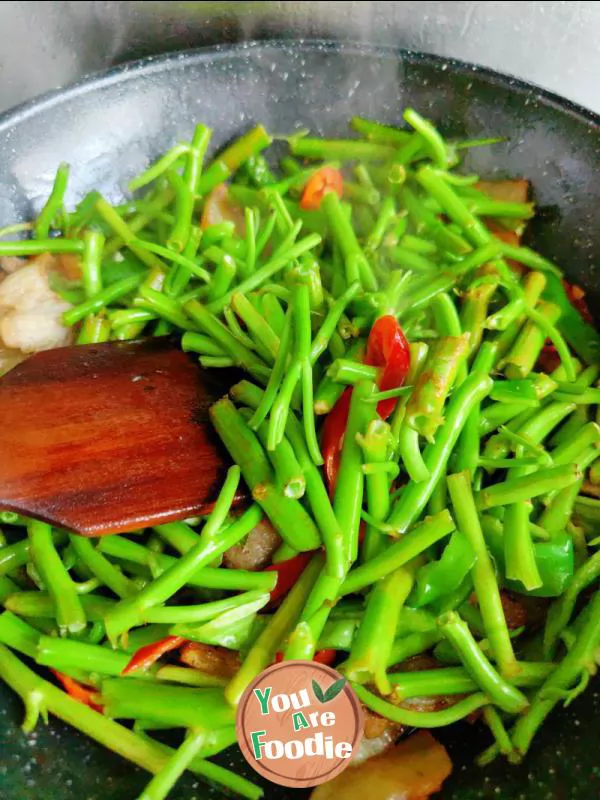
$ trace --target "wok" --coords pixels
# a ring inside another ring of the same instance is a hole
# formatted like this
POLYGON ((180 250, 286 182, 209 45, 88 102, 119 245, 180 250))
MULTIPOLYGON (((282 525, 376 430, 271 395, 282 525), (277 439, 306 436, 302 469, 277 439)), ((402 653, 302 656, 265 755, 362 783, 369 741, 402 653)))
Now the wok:
MULTIPOLYGON (((525 176, 532 180, 540 213, 529 233, 535 247, 564 266, 569 276, 589 290, 593 307, 600 289, 595 265, 600 259, 600 233, 596 219, 600 201, 600 136, 597 116, 558 97, 515 79, 464 63, 399 50, 324 43, 281 43, 243 45, 158 58, 127 65, 22 106, 0 118, 0 225, 29 217, 43 204, 59 160, 72 163, 69 203, 96 187, 111 200, 118 200, 128 179, 146 166, 148 160, 188 134, 199 119, 213 128, 215 149, 252 124, 261 121, 273 132, 287 133, 305 126, 325 135, 342 133, 351 114, 361 114, 394 123, 399 121, 402 107, 409 104, 438 122, 445 133, 470 137, 508 135, 510 142, 470 152, 468 167, 482 175, 525 176)), ((440 798, 597 798, 600 793, 600 772, 595 744, 600 704, 593 686, 566 710, 555 712, 545 724, 522 767, 509 766, 499 761, 483 771, 471 763, 474 755, 487 743, 486 733, 475 723, 439 733, 450 749, 455 768, 440 798)), ((148 776, 55 720, 26 739, 17 728, 23 715, 20 702, 3 684, 0 688, 0 779, 3 800, 47 799, 121 800, 136 797, 148 776)), ((222 796, 191 778, 183 779, 173 797, 190 799, 222 796)), ((220 762, 252 775, 240 754, 233 749, 221 755, 220 762)), ((291 797, 292 791, 269 785, 266 798, 291 797)))

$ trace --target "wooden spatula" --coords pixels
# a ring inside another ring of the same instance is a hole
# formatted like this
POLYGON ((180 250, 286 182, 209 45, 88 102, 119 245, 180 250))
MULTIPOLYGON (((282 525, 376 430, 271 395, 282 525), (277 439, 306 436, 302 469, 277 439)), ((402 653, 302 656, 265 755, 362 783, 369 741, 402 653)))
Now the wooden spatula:
POLYGON ((229 461, 208 419, 208 407, 228 389, 181 351, 177 342, 166 337, 139 341, 63 348, 34 355, 0 380, 0 509, 15 511, 85 535, 98 535, 129 530, 204 513, 215 500, 229 461))

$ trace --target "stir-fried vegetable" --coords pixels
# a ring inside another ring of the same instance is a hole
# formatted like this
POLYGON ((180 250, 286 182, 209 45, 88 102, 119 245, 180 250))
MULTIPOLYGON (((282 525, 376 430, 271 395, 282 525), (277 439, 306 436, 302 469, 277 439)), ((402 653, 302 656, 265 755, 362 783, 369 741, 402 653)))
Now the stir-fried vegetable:
POLYGON ((356 117, 350 124, 361 138, 331 140, 294 135, 280 164, 266 160, 271 137, 261 125, 246 133, 204 166, 211 131, 198 124, 190 142, 178 143, 130 184, 139 194, 115 207, 94 191, 69 212, 62 206, 70 170, 61 164, 50 196, 36 221, 9 227, 2 234, 31 233, 32 237, 0 243, 0 372, 33 351, 75 340, 81 344, 174 333, 205 368, 239 368, 247 374, 210 411, 214 427, 234 461, 211 516, 90 542, 8 512, 0 515, 6 534, 0 541, 0 674, 25 700, 27 731, 41 712, 53 713, 155 775, 144 796, 163 799, 185 768, 249 799, 261 796, 260 788, 205 759, 234 743, 235 706, 251 680, 274 661, 303 658, 334 665, 351 681, 368 714, 368 753, 392 748, 315 790, 314 796, 425 798, 439 787, 452 768, 444 748, 423 731, 394 748, 393 741, 407 727, 434 729, 478 713, 494 741, 482 761, 501 753, 518 762, 553 706, 583 691, 598 655, 600 430, 598 426, 600 345, 580 288, 566 284, 558 267, 520 242, 524 227, 535 211, 524 178, 487 182, 456 168, 469 147, 493 142, 447 141, 431 123, 407 108, 403 129, 356 117), (179 748, 173 752, 147 732, 155 727, 187 730, 179 748), (252 493, 253 503, 237 517, 230 510, 242 476, 252 493), (48 667, 64 691, 23 666, 12 650, 48 667), (532 626, 524 598, 543 598, 532 626), (415 655, 424 659, 425 671, 406 669, 415 655), (133 730, 111 718, 134 721, 133 730))

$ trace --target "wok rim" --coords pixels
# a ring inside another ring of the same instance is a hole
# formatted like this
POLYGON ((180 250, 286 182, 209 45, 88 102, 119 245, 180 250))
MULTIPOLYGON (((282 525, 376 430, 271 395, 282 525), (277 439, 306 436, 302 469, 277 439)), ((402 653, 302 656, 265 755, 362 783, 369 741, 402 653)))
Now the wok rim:
POLYGON ((0 113, 0 135, 8 133, 11 127, 64 102, 97 90, 144 76, 182 68, 191 63, 204 63, 210 61, 225 61, 232 56, 261 51, 293 49, 308 52, 335 52, 347 54, 376 56, 410 64, 437 67, 446 66, 459 73, 481 77, 490 84, 500 85, 518 94, 530 93, 545 104, 586 124, 600 130, 600 114, 552 91, 519 77, 484 66, 452 57, 386 45, 328 39, 285 38, 281 39, 260 39, 231 44, 215 45, 182 50, 130 60, 102 70, 90 73, 74 83, 48 91, 27 100, 0 113))

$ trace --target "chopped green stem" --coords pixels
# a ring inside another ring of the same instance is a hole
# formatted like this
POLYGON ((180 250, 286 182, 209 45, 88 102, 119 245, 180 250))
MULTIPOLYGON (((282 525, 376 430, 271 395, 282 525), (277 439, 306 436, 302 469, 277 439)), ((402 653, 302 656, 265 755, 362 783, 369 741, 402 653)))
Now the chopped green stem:
POLYGON ((144 615, 144 621, 149 623, 170 624, 197 623, 209 621, 226 612, 252 602, 259 600, 266 602, 267 595, 259 590, 253 590, 220 600, 189 606, 166 606, 149 609, 144 615))
POLYGON ((329 140, 325 139, 304 137, 291 137, 289 141, 290 150, 293 155, 311 159, 320 159, 328 161, 334 160, 383 161, 387 160, 395 154, 395 148, 386 144, 381 144, 353 139, 346 140, 342 139, 329 140))
POLYGON ((195 330, 195 325, 183 311, 178 301, 168 297, 164 294, 149 287, 142 285, 139 290, 138 295, 133 302, 134 307, 148 310, 172 324, 186 331, 195 330))
POLYGON ((84 241, 77 239, 71 239, 55 238, 57 239, 33 240, 22 240, 0 241, 0 256, 23 256, 38 255, 46 253, 72 253, 77 254, 82 252, 84 248, 84 241))
POLYGON ((49 666, 60 671, 72 668, 87 672, 92 672, 110 676, 119 676, 128 664, 130 657, 128 653, 117 651, 95 644, 91 644, 70 639, 63 639, 47 636, 41 636, 38 643, 36 658, 37 663, 45 666, 49 666))
MULTIPOLYGON (((203 567, 198 569, 187 579, 186 584, 195 588, 218 589, 234 591, 254 589, 264 591, 271 591, 276 582, 276 575, 268 572, 253 572, 244 570, 203 567)), ((122 536, 101 537, 98 547, 100 551, 127 564, 148 565, 151 559, 162 572, 177 564, 177 559, 166 554, 152 553, 145 547, 122 536)), ((244 523, 248 533, 263 519, 262 511, 256 504, 244 513, 244 523)))
POLYGON ((577 634, 574 643, 562 661, 536 692, 526 713, 518 719, 511 732, 511 738, 518 755, 518 761, 526 753, 532 740, 540 726, 559 700, 569 696, 569 692, 580 678, 582 674, 589 670, 600 642, 600 592, 596 592, 584 613, 584 622, 577 634))
POLYGON ((196 187, 199 196, 203 196, 236 172, 243 163, 253 156, 259 153, 271 144, 272 138, 262 125, 258 125, 237 139, 218 155, 217 159, 205 170, 196 187))
POLYGON ((362 380, 377 381, 379 374, 379 368, 367 365, 360 362, 345 358, 341 358, 335 360, 327 370, 327 375, 335 382, 352 385, 362 380))
POLYGON ((476 693, 440 711, 413 711, 387 702, 358 684, 353 684, 354 690, 362 703, 377 714, 401 725, 421 729, 443 727, 454 723, 463 719, 489 702, 487 696, 483 693, 476 693))
POLYGON ((504 516, 504 538, 505 572, 507 578, 520 581, 529 592, 542 586, 542 581, 536 561, 530 526, 531 502, 522 501, 506 506, 504 516))
POLYGON ((138 287, 141 282, 142 276, 138 275, 134 275, 115 282, 95 295, 82 303, 70 309, 63 314, 63 322, 66 326, 70 327, 91 314, 95 313, 119 300, 132 292, 138 287))
POLYGON ((406 108, 403 114, 404 120, 416 131, 421 135, 425 143, 431 154, 432 159, 439 169, 446 170, 450 164, 451 158, 446 143, 435 127, 412 108, 406 108))
POLYGON ((211 514, 202 532, 201 540, 183 556, 151 583, 146 585, 139 593, 130 598, 122 600, 108 614, 105 621, 108 637, 114 642, 119 636, 140 623, 144 613, 150 608, 163 603, 182 587, 197 569, 210 563, 232 545, 237 543, 248 531, 245 518, 248 512, 216 536, 226 518, 234 498, 240 478, 240 468, 234 466, 229 469, 227 478, 211 514))
POLYGON ((457 612, 448 612, 439 618, 438 623, 443 634, 456 650, 465 669, 477 685, 479 689, 485 692, 492 702, 508 713, 516 714, 522 711, 528 704, 527 698, 517 689, 501 677, 480 649, 466 623, 460 617, 457 612))
POLYGON ((180 746, 163 767, 152 779, 139 796, 137 800, 164 800, 177 781, 185 771, 204 745, 208 735, 204 729, 190 731, 180 746))
POLYGON ((369 561, 353 569, 342 585, 340 594, 344 595, 354 593, 384 577, 394 570, 405 565, 414 558, 426 551, 429 547, 449 534, 455 529, 455 524, 449 512, 445 510, 422 522, 369 561))
POLYGON ((281 645, 286 636, 293 628, 322 567, 323 561, 321 555, 316 555, 311 561, 252 646, 246 656, 240 669, 232 679, 225 689, 225 696, 228 702, 236 707, 248 684, 264 669, 273 661, 276 651, 281 645))
POLYGON ((181 159, 189 153, 190 149, 190 144, 186 142, 181 142, 169 149, 165 154, 142 173, 128 183, 128 191, 134 192, 154 181, 173 166, 181 159))
MULTIPOLYGON (((560 308, 540 300, 535 318, 528 312, 530 319, 525 325, 516 339, 512 347, 499 365, 503 368, 508 378, 513 379, 521 379, 527 377, 533 369, 548 335, 545 328, 543 330, 539 323, 541 319, 553 326, 560 315, 560 308)), ((570 357, 564 364, 571 364, 570 357)), ((572 379, 576 379, 574 373, 572 379)))
POLYGON ((365 611, 353 640, 349 658, 344 667, 344 671, 350 680, 360 683, 374 683, 380 693, 389 694, 392 690, 386 671, 392 649, 401 608, 412 588, 414 579, 414 570, 408 566, 397 569, 375 584, 367 600, 365 611))
POLYGON ((113 565, 102 553, 98 552, 90 540, 78 535, 70 535, 71 546, 81 561, 93 575, 119 597, 122 598, 130 596, 136 592, 136 588, 132 581, 125 577, 119 568, 113 565))
POLYGON ((109 340, 111 331, 111 320, 102 316, 88 315, 82 324, 77 339, 77 344, 93 344, 105 342, 109 340))
POLYGON ((225 701, 222 688, 192 688, 185 686, 171 686, 165 683, 132 678, 109 678, 101 683, 101 699, 107 716, 115 718, 152 720, 158 722, 170 723, 172 727, 192 727, 200 724, 203 719, 208 721, 211 728, 219 728, 234 723, 234 713, 225 701))
POLYGON ((67 187, 70 169, 69 165, 65 163, 61 163, 57 170, 51 192, 35 223, 34 233, 37 240, 47 239, 51 228, 54 224, 59 213, 63 207, 64 197, 67 187))
MULTIPOLYGON (((365 532, 365 536, 361 549, 361 559, 365 562, 378 553, 382 548, 383 542, 379 527, 388 516, 390 507, 390 475, 379 471, 373 471, 366 474, 366 485, 367 503, 370 516, 374 524, 369 524, 365 532)), ((396 466, 387 461, 388 453, 391 442, 391 430, 388 424, 380 420, 376 419, 370 422, 364 435, 359 434, 357 441, 362 450, 364 460, 373 466, 396 466)))
POLYGON ((486 374, 472 373, 454 393, 448 406, 444 423, 438 430, 434 442, 425 449, 423 457, 429 473, 428 481, 410 482, 392 508, 388 523, 400 534, 405 533, 412 524, 418 519, 430 498, 433 491, 443 473, 463 427, 473 407, 480 402, 491 391, 492 381, 486 374))
MULTIPOLYGON (((465 667, 445 667, 438 669, 432 669, 412 672, 404 671, 388 674, 389 679, 393 686, 393 695, 396 702, 415 697, 442 696, 462 694, 469 694, 478 690, 478 684, 465 667)), ((527 688, 539 686, 545 680, 555 667, 553 663, 535 662, 519 662, 520 672, 510 681, 511 685, 527 688)))
POLYGON ((399 453, 404 466, 411 480, 416 482, 425 481, 429 478, 429 471, 423 459, 419 445, 419 433, 407 424, 401 426, 398 442, 399 453))
POLYGON ((454 190, 432 166, 425 166, 420 168, 416 174, 417 180, 425 190, 431 194, 438 202, 447 216, 463 230, 465 236, 474 247, 481 247, 490 242, 491 234, 484 225, 469 209, 467 205, 454 190))
POLYGON ((102 233, 95 231, 87 231, 84 237, 84 250, 81 264, 83 285, 86 297, 88 299, 92 298, 102 290, 102 277, 101 270, 102 254, 104 243, 104 237, 102 233))
POLYGON ((551 491, 564 489, 573 485, 581 478, 581 471, 577 465, 567 465, 538 470, 533 474, 511 479, 490 486, 480 491, 477 496, 478 507, 482 509, 506 505, 533 498, 551 491))
POLYGON ((485 628, 495 659, 504 678, 510 678, 518 672, 518 668, 505 618, 493 564, 484 539, 478 514, 474 499, 468 474, 462 472, 448 477, 448 486, 458 526, 462 533, 467 536, 476 555, 477 559, 471 571, 473 582, 485 628))
MULTIPOLYGON (((267 450, 268 436, 268 425, 262 422, 257 431, 258 436, 274 468, 278 485, 285 496, 298 499, 304 495, 306 487, 304 472, 297 459, 291 444, 285 436, 273 450, 267 450)), ((249 424, 251 418, 242 414, 249 424)))
POLYGON ((426 363, 416 383, 415 388, 407 404, 404 424, 410 426, 431 442, 443 419, 443 406, 455 380, 459 368, 468 351, 469 343, 469 335, 462 335, 458 337, 443 337, 435 341, 429 352, 426 363))
MULTIPOLYGON (((14 613, 24 617, 39 618, 56 618, 56 607, 53 597, 48 593, 36 591, 15 592, 5 599, 5 607, 14 613)), ((116 604, 115 600, 98 595, 86 594, 79 598, 88 622, 98 622, 103 620, 107 612, 116 604)))
POLYGON ((86 625, 86 615, 75 587, 55 547, 50 526, 43 522, 32 520, 28 526, 31 559, 55 603, 57 623, 61 631, 75 633, 84 629, 86 625))
POLYGON ((247 371, 261 383, 266 383, 269 376, 269 371, 264 362, 253 352, 240 342, 236 338, 220 320, 210 312, 208 308, 196 300, 189 300, 184 307, 185 311, 197 325, 203 333, 209 336, 220 345, 225 352, 234 360, 236 364, 247 371))
POLYGON ((378 285, 373 270, 367 258, 361 248, 351 223, 345 214, 336 192, 328 192, 323 199, 321 207, 326 216, 334 241, 339 248, 344 260, 347 286, 349 286, 358 281, 366 291, 377 291, 378 285))
POLYGON ((186 352, 194 352, 202 355, 217 356, 224 356, 224 351, 210 336, 194 332, 187 332, 182 336, 181 343, 182 349, 186 352))
POLYGON ((376 405, 363 402, 376 391, 375 383, 365 381, 357 384, 352 394, 347 426, 344 437, 334 496, 333 508, 345 538, 344 551, 347 570, 356 559, 358 554, 358 540, 365 479, 361 469, 362 461, 361 447, 357 439, 357 434, 364 434, 369 424, 376 416, 376 405))
MULTIPOLYGON (((255 270, 253 274, 236 286, 234 291, 247 295, 252 291, 258 288, 285 267, 305 253, 315 248, 321 241, 319 234, 313 233, 300 240, 284 252, 274 255, 263 265, 255 270)), ((222 311, 225 306, 230 303, 233 290, 229 290, 221 297, 208 305, 208 310, 214 313, 222 311)))
POLYGON ((263 509, 284 540, 298 552, 315 549, 320 543, 320 535, 312 519, 298 501, 286 496, 277 488, 275 474, 258 439, 228 398, 223 398, 210 408, 210 415, 217 432, 236 463, 240 465, 245 480, 252 492, 253 498, 263 509))
POLYGON ((280 345, 280 340, 267 322, 252 304, 248 298, 237 292, 232 295, 231 301, 233 309, 244 323, 249 333, 256 345, 257 352, 266 363, 273 365, 277 356, 280 345))
POLYGON ((289 361, 292 336, 292 309, 288 308, 285 319, 276 358, 265 391, 261 397, 259 405, 255 407, 255 412, 248 424, 252 430, 257 430, 265 421, 274 403, 289 361))
POLYGON ((68 696, 66 693, 39 677, 5 647, 0 645, 0 676, 24 701, 26 708, 24 728, 28 733, 33 729, 40 713, 44 715, 49 712, 81 731, 94 740, 152 773, 158 772, 167 762, 167 758, 159 747, 139 737, 128 729, 68 696))
POLYGON ((564 594, 554 602, 548 614, 544 631, 544 650, 547 655, 552 653, 560 635, 568 626, 575 608, 579 595, 595 581, 600 575, 600 551, 597 551, 577 569, 564 594))

